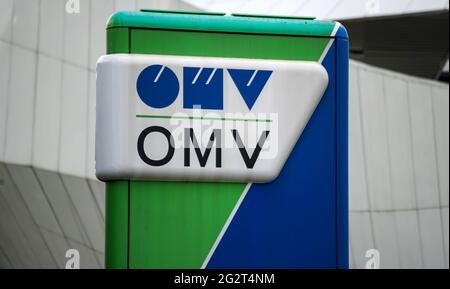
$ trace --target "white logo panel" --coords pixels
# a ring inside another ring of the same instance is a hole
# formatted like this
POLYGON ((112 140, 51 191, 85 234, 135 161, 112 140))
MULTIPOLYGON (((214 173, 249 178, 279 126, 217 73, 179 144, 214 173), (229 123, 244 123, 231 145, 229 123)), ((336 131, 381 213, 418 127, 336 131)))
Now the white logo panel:
POLYGON ((127 179, 214 181, 255 182, 269 182, 277 177, 320 100, 328 84, 328 75, 322 65, 316 62, 173 56, 116 54, 100 57, 97 67, 97 118, 96 141, 96 174, 101 180, 127 179))

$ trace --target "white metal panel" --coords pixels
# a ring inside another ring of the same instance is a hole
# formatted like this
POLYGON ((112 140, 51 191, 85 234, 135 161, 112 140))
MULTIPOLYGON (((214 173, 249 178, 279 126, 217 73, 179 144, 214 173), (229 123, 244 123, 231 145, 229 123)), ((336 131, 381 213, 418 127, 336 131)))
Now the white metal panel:
POLYGON ((141 9, 155 7, 154 5, 151 5, 151 2, 153 2, 153 0, 135 0, 137 9, 141 9))
POLYGON ((12 269, 13 267, 10 261, 9 262, 9 258, 6 253, 5 253, 0 240, 0 269, 12 269))
POLYGON ((418 212, 414 210, 409 210, 405 211, 400 211, 394 212, 395 217, 396 221, 396 228, 398 239, 398 246, 400 262, 400 267, 409 269, 416 268, 422 268, 423 266, 421 247, 421 242, 418 223, 418 212))
MULTIPOLYGON (((210 3, 208 3, 207 7, 204 8, 209 11, 213 11, 228 13, 239 12, 239 7, 243 4, 242 0, 228 0, 222 2, 214 1, 210 3)), ((255 8, 255 13, 257 13, 257 8, 255 8)))
POLYGON ((31 160, 31 154, 33 127, 34 101, 35 93, 35 76, 36 54, 28 50, 15 46, 12 49, 8 109, 6 136, 5 161, 12 163, 23 164, 30 164, 31 160))
POLYGON ((87 80, 88 74, 87 70, 76 67, 69 64, 64 64, 63 81, 63 89, 61 113, 62 113, 60 143, 59 168, 62 173, 84 177, 86 172, 87 119, 87 80))
POLYGON ((380 268, 388 269, 389 268, 399 268, 400 264, 399 255, 399 251, 397 237, 396 225, 395 216, 393 212, 373 212, 372 215, 374 227, 374 231, 377 248, 380 253, 380 268))
POLYGON ((349 269, 357 269, 356 266, 354 256, 352 244, 351 240, 349 243, 349 269))
POLYGON ((392 197, 390 191, 390 178, 387 134, 386 130, 387 126, 386 119, 382 76, 378 73, 368 70, 360 69, 359 78, 361 98, 361 115, 363 126, 363 134, 365 151, 365 155, 368 177, 369 196, 371 203, 371 209, 378 210, 392 210, 392 197))
POLYGON ((64 59, 69 62, 83 67, 87 67, 89 52, 89 15, 90 11, 89 6, 89 0, 80 0, 80 13, 73 13, 71 14, 65 13, 65 21, 64 44, 64 59))
POLYGON ((411 132, 407 94, 407 86, 404 80, 394 77, 384 76, 384 88, 386 105, 387 129, 387 138, 389 145, 389 156, 390 160, 386 167, 390 169, 391 189, 391 193, 393 197, 393 201, 394 209, 411 209, 416 208, 414 185, 414 175, 412 157, 411 132))
POLYGON ((419 219, 421 231, 422 245, 424 261, 424 268, 443 268, 445 265, 444 257, 445 255, 443 245, 444 247, 444 242, 442 230, 441 223, 440 209, 427 209, 425 210, 419 210, 419 219))
POLYGON ((89 85, 88 100, 88 108, 87 115, 88 119, 87 138, 87 148, 86 171, 86 176, 92 179, 96 179, 95 174, 95 134, 96 112, 96 73, 89 73, 89 80, 88 87, 89 85))
MULTIPOLYGON (((340 0, 336 7, 327 14, 323 16, 323 18, 330 19, 337 19, 358 18, 362 17, 366 12, 366 6, 367 1, 344 0, 340 0)), ((326 5, 323 2, 322 5, 326 5)))
POLYGON ((20 194, 17 190, 16 186, 11 178, 9 173, 7 170, 6 165, 2 163, 0 166, 0 178, 3 183, 1 187, 0 193, 4 198, 2 201, 6 203, 11 209, 14 215, 16 215, 18 223, 20 223, 20 227, 25 231, 31 231, 35 225, 32 218, 29 214, 28 210, 20 194))
POLYGON ((439 206, 439 198, 436 160, 432 109, 431 102, 431 89, 430 85, 418 82, 409 82, 409 97, 412 133, 413 154, 414 162, 415 182, 417 195, 418 208, 429 208, 439 206))
POLYGON ((354 260, 355 268, 365 268, 365 263, 367 262, 367 258, 365 256, 367 250, 375 248, 372 232, 373 229, 371 225, 370 216, 368 212, 350 212, 350 228, 349 233, 353 256, 352 257, 354 260))
POLYGON ((131 11, 136 10, 136 1, 134 0, 115 0, 115 10, 117 11, 124 10, 131 11))
POLYGON ((339 5, 341 0, 329 0, 325 3, 319 3, 316 1, 307 1, 298 9, 294 12, 297 15, 314 16, 318 18, 325 18, 327 14, 328 15, 333 12, 336 6, 339 5))
MULTIPOLYGON (((404 14, 411 13, 448 10, 448 0, 433 0, 429 1, 417 0, 368 0, 364 1, 358 0, 314 0, 306 1, 279 0, 273 10, 277 12, 277 5, 284 8, 280 10, 285 15, 297 15, 301 16, 310 15, 320 18, 333 19, 345 19, 404 14)), ((202 0, 182 0, 185 2, 198 7, 204 10, 211 11, 239 12, 245 11, 254 14, 262 13, 271 14, 265 5, 260 5, 259 1, 251 1, 251 5, 247 4, 249 1, 243 0, 227 0, 229 1, 215 0, 208 1, 202 0)), ((271 3, 271 1, 263 1, 271 3)))
POLYGON ((38 62, 37 87, 35 109, 33 134, 34 140, 33 140, 32 163, 37 167, 49 170, 56 171, 58 167, 58 160, 60 121, 61 79, 62 61, 40 55, 38 62))
POLYGON ((360 101, 358 71, 358 67, 350 66, 349 97, 349 151, 351 152, 349 155, 349 179, 351 180, 349 183, 349 201, 351 210, 366 211, 369 209, 368 200, 366 173, 362 135, 360 107, 360 101))
MULTIPOLYGON (((35 267, 47 267, 53 263, 53 260, 47 246, 38 229, 36 223, 27 206, 21 194, 17 189, 16 185, 10 177, 10 176, 5 165, 1 164, 0 167, 0 176, 4 181, 4 189, 2 192, 4 199, 0 201, 6 204, 11 209, 11 213, 14 217, 17 224, 16 228, 20 230, 27 241, 26 245, 30 247, 33 251, 33 259, 29 264, 35 267)), ((5 231, 5 235, 9 234, 5 231)))
POLYGON ((6 139, 6 127, 8 112, 8 100, 9 84, 10 62, 10 52, 11 46, 7 43, 0 40, 0 63, 3 65, 0 65, 0 127, 0 161, 4 160, 5 147, 6 139))
POLYGON ((55 0, 41 0, 39 31, 39 50, 44 54, 54 57, 58 58, 62 58, 63 52, 63 32, 64 34, 65 1, 55 0))
POLYGON ((184 11, 183 10, 191 11, 195 8, 193 6, 181 1, 175 0, 154 0, 152 4, 152 6, 147 6, 147 8, 149 7, 153 7, 157 9, 178 10, 184 11))
POLYGON ((89 68, 93 70, 95 69, 98 58, 102 55, 106 54, 106 28, 107 22, 109 18, 114 11, 114 1, 110 0, 98 0, 94 1, 90 1, 91 8, 90 19, 90 38, 89 53, 90 51, 89 60, 89 68))
POLYGON ((38 33, 39 3, 39 1, 18 0, 14 0, 14 16, 13 27, 12 42, 18 45, 35 51, 37 47, 38 33))
POLYGON ((447 0, 425 0, 427 1, 419 0, 412 0, 404 10, 404 13, 414 13, 431 10, 443 10, 447 9, 448 10, 449 1, 447 0))
POLYGON ((100 252, 95 251, 96 256, 98 261, 99 261, 100 267, 101 268, 105 268, 105 263, 104 265, 105 259, 105 254, 100 252))
POLYGON ((28 245, 25 237, 22 233, 11 211, 8 207, 5 202, 2 201, 2 197, 0 195, 0 233, 2 233, 0 240, 0 245, 9 256, 9 258, 13 263, 13 267, 18 268, 29 268, 38 267, 34 261, 35 257, 30 246, 28 245))
POLYGON ((394 0, 396 1, 388 0, 380 0, 371 1, 369 0, 364 2, 369 3, 371 2, 375 4, 371 5, 366 3, 366 16, 378 15, 382 15, 403 14, 405 11, 406 7, 410 4, 411 0, 394 0), (373 13, 371 13, 371 10, 373 10, 373 13), (372 5, 373 9, 370 8, 372 5))
POLYGON ((54 268, 64 269, 65 267, 66 261, 68 260, 65 255, 66 251, 71 248, 67 240, 62 236, 46 230, 45 229, 41 229, 41 230, 43 237, 48 245, 50 251, 56 263, 56 267, 54 268))
POLYGON ((442 228, 443 226, 444 243, 446 268, 449 268, 449 209, 448 207, 446 208, 442 208, 441 211, 441 217, 443 221, 442 228))
POLYGON ((7 165, 12 178, 27 206, 33 218, 38 225, 58 234, 62 234, 61 228, 57 221, 52 209, 49 204, 46 196, 38 180, 37 180, 32 168, 14 165, 7 165))
POLYGON ((99 251, 103 251, 104 249, 105 228, 102 222, 101 213, 97 208, 95 204, 95 200, 89 188, 86 180, 69 176, 62 176, 63 181, 76 208, 86 231, 93 248, 99 251))
POLYGON ((433 113, 434 119, 434 133, 435 137, 437 158, 439 183, 440 201, 441 206, 449 206, 449 86, 436 86, 432 88, 433 113))
POLYGON ((301 11, 299 10, 304 4, 304 3, 309 0, 286 0, 282 1, 277 1, 276 5, 272 7, 270 13, 276 15, 291 15, 297 11, 299 11, 298 14, 304 16, 313 16, 311 15, 302 15, 301 11))
POLYGON ((277 5, 277 1, 275 0, 267 0, 263 1, 255 0, 249 0, 242 4, 243 5, 239 7, 239 12, 242 13, 255 14, 255 8, 257 9, 258 13, 263 14, 271 14, 271 8, 277 5))
POLYGON ((100 269, 100 262, 97 258, 96 251, 83 245, 73 241, 69 241, 70 247, 70 248, 78 250, 80 255, 80 268, 83 269, 100 269))
POLYGON ((105 183, 95 180, 88 180, 89 186, 93 194, 100 209, 103 219, 104 221, 105 215, 105 194, 106 190, 105 187, 105 183))
POLYGON ((11 40, 12 23, 13 11, 13 0, 3 0, 2 3, 2 9, 0 9, 0 40, 5 40, 3 41, 10 42, 11 40))
POLYGON ((63 233, 66 237, 84 244, 88 245, 89 243, 87 236, 77 210, 76 209, 70 196, 62 181, 61 177, 56 173, 37 169, 36 174, 48 198, 49 203, 53 209, 61 226, 63 233))

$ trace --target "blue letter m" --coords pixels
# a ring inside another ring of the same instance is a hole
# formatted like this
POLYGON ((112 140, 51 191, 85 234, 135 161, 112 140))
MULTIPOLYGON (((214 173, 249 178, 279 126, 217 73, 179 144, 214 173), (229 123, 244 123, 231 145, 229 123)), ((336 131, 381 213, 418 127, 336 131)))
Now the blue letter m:
POLYGON ((223 109, 223 69, 213 68, 184 67, 183 74, 183 80, 184 108, 194 108, 194 106, 199 106, 203 109, 214 109, 219 110, 223 109))

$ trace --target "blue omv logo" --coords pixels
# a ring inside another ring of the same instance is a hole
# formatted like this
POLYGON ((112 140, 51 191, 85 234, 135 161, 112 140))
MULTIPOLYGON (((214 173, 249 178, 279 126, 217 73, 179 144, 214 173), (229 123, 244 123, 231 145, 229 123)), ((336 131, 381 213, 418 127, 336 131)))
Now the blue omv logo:
MULTIPOLYGON (((183 108, 188 109, 200 106, 202 109, 223 110, 223 87, 224 73, 222 68, 187 67, 183 67, 183 108)), ((168 66, 154 64, 147 67, 141 71, 137 80, 136 87, 140 99, 147 105, 153 108, 164 108, 170 105, 175 101, 179 94, 180 86, 177 76, 168 66)), ((251 110, 271 75, 273 71, 267 70, 226 69, 229 75, 239 91, 249 110, 251 110)))

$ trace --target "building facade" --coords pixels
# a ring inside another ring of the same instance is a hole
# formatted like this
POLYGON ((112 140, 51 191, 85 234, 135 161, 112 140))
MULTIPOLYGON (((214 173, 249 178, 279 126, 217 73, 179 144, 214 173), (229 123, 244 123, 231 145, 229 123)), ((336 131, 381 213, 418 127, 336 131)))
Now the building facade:
MULTIPOLYGON (((205 8, 190 1, 160 1, 80 0, 79 11, 67 10, 66 0, 6 0, 1 3, 0 17, 0 268, 64 268, 66 261, 66 251, 72 247, 80 251, 81 268, 102 268, 104 263, 105 209, 104 184, 96 180, 94 168, 95 118, 95 67, 97 59, 105 52, 105 26, 108 18, 114 11, 147 8, 183 10, 196 10, 205 8)), ((349 141, 350 215, 350 262, 352 268, 365 268, 366 250, 374 248, 380 251, 380 268, 449 268, 449 84, 388 70, 356 61, 350 61, 349 141)), ((268 1, 278 8, 290 1, 268 1)), ((253 11, 249 3, 244 13, 253 11)), ((209 1, 211 8, 218 1, 209 1)))

